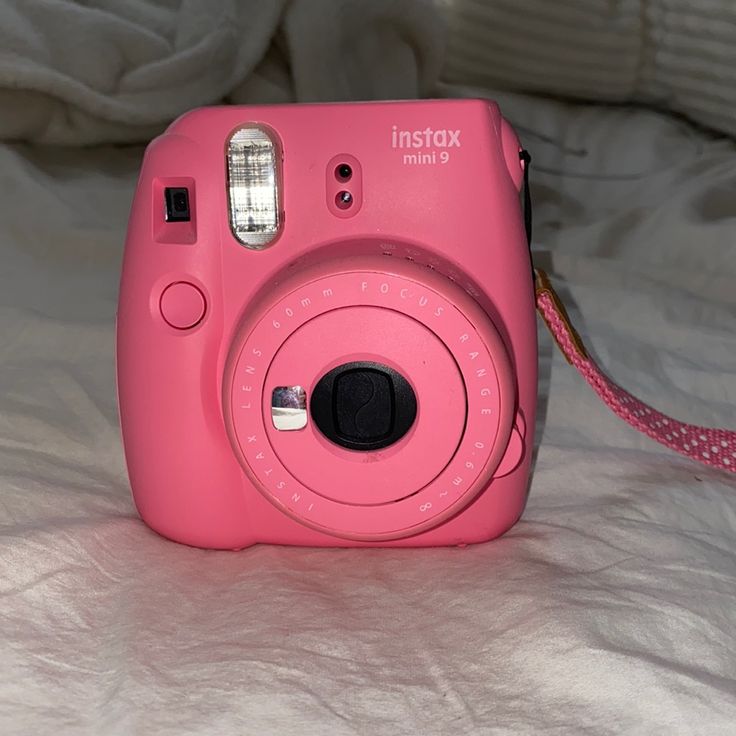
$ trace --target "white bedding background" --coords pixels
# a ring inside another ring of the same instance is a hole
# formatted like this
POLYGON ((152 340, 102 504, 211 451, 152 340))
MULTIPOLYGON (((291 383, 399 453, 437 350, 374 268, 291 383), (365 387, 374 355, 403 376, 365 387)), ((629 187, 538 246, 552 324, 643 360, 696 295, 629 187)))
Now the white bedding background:
POLYGON ((400 98, 428 93, 441 68, 443 27, 429 0, 224 0, 88 0, 4 0, 0 5, 0 138, 66 145, 150 140, 176 116, 194 107, 216 103, 226 97, 235 103, 400 98))
POLYGON ((435 0, 444 10, 452 30, 443 75, 446 80, 552 95, 617 102, 628 101, 643 102, 679 112, 704 125, 736 136, 736 4, 727 0, 512 0, 435 0))
MULTIPOLYGON (((733 477, 678 457, 628 428, 605 408, 541 332, 539 441, 529 504, 520 523, 497 542, 463 549, 405 550, 319 550, 260 546, 236 553, 195 550, 166 541, 147 529, 136 516, 129 494, 117 427, 113 357, 115 301, 126 219, 142 151, 140 147, 38 148, 16 143, 0 145, 0 733, 6 736, 33 734, 277 734, 281 736, 533 733, 733 734, 736 730, 736 482, 733 477)), ((534 155, 535 257, 551 271, 581 331, 612 377, 647 401, 685 420, 736 428, 736 144, 695 130, 679 119, 634 108, 574 105, 498 93, 503 108, 534 155)))

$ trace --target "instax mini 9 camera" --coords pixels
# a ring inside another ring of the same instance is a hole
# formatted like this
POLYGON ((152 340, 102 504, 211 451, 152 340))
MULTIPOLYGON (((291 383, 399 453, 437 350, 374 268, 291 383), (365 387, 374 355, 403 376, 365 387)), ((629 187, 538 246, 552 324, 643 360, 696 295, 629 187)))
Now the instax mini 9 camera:
POLYGON ((184 115, 146 149, 127 234, 118 311, 117 358, 119 404, 126 457, 135 503, 143 519, 163 536, 198 547, 237 549, 259 542, 325 546, 433 546, 484 542, 507 531, 522 514, 529 482, 537 383, 535 308, 528 247, 519 197, 525 171, 517 137, 494 103, 483 99, 408 102, 205 108, 184 115))

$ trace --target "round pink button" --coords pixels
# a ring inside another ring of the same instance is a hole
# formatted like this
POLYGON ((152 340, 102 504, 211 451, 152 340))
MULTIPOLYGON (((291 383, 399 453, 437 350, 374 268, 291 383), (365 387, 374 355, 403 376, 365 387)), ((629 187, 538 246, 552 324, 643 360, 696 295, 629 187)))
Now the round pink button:
POLYGON ((165 321, 174 328, 181 329, 188 329, 197 325, 203 319, 206 309, 206 301, 201 291, 192 284, 185 282, 178 282, 170 285, 165 289, 161 297, 160 304, 161 313, 165 321))

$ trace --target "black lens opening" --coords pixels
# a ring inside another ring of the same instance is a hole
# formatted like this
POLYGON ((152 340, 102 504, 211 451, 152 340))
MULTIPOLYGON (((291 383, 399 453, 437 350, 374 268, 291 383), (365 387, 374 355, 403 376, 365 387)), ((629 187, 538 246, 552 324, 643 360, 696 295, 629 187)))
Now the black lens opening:
POLYGON ((348 190, 344 190, 339 192, 336 196, 335 201, 337 207, 342 210, 347 210, 352 206, 353 202, 353 196, 348 190))
POLYGON ((337 179, 342 182, 348 182, 352 176, 352 169, 350 165, 345 163, 342 163, 337 166, 335 170, 335 174, 337 179))

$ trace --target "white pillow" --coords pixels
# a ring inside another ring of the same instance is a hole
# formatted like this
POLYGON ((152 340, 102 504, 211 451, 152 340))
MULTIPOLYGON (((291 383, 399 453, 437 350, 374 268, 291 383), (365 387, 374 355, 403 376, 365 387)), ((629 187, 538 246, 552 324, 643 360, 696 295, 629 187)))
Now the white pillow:
POLYGON ((448 82, 489 86, 595 100, 644 102, 684 114, 701 124, 736 135, 736 4, 731 0, 537 0, 437 0, 447 15, 451 30, 443 77, 448 82))

